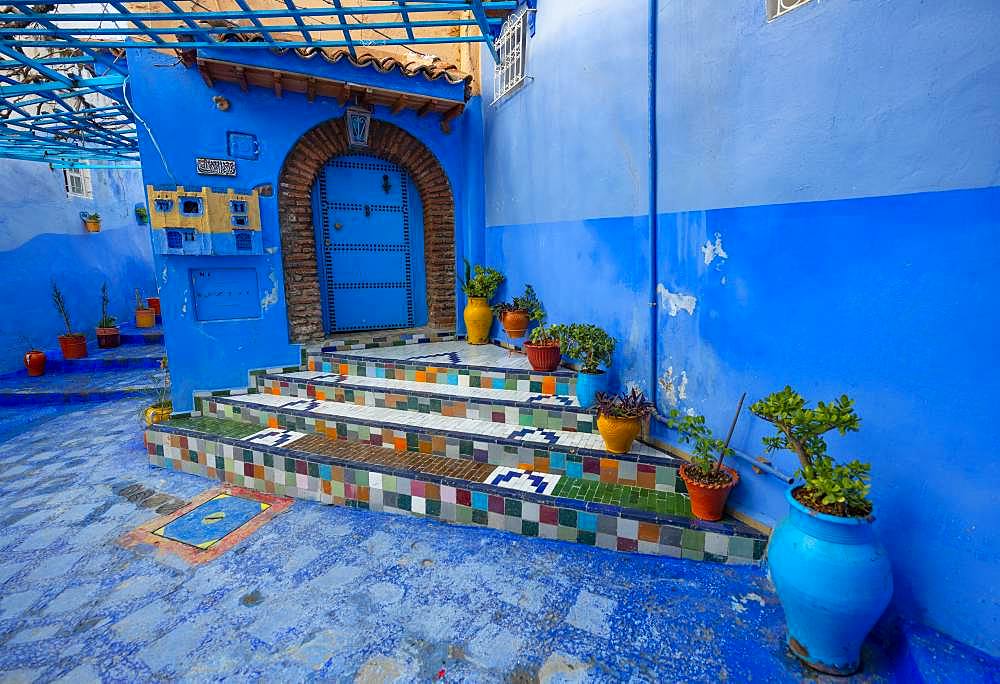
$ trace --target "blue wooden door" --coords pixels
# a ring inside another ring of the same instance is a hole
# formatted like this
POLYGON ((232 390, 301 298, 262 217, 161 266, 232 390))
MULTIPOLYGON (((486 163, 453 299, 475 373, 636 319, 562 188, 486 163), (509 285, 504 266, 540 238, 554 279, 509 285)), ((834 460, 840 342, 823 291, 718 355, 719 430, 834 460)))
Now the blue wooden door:
POLYGON ((419 195, 405 171, 397 165, 371 156, 351 155, 333 159, 321 172, 313 192, 314 217, 325 331, 332 332, 371 330, 419 326, 426 323, 426 310, 422 216, 419 195))

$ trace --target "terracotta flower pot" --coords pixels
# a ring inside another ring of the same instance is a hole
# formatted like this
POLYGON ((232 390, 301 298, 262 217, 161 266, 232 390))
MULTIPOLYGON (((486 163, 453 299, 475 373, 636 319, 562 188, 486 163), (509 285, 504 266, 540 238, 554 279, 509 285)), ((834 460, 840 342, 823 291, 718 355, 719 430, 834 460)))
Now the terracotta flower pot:
POLYGON ((46 359, 46 354, 39 350, 30 350, 24 354, 24 362, 28 376, 35 377, 43 375, 45 371, 46 359))
POLYGON ((155 324, 155 314, 153 309, 149 308, 137 308, 135 312, 136 328, 152 328, 155 324))
POLYGON ((597 422, 598 430, 605 443, 606 448, 610 453, 621 454, 628 453, 634 441, 638 436, 641 430, 642 422, 640 418, 622 418, 603 414, 598 416, 597 422))
POLYGON ((488 343, 490 329, 493 318, 493 314, 485 297, 469 297, 463 316, 466 325, 467 343, 476 345, 488 343))
POLYGON ((154 311, 154 316, 161 316, 161 308, 160 299, 157 295, 157 297, 147 297, 147 306, 154 311))
POLYGON ((89 232, 93 233, 100 232, 101 224, 100 220, 95 220, 85 219, 84 222, 85 229, 89 232))
POLYGON ((87 357, 87 350, 86 337, 81 334, 71 334, 69 335, 60 335, 58 339, 63 358, 68 359, 77 359, 87 357))
POLYGON ((99 348, 114 348, 121 345, 119 327, 96 327, 96 334, 98 341, 99 348))
POLYGON ((694 516, 700 519, 710 521, 718 521, 723 517, 724 509, 729 493, 739 482, 739 475, 737 471, 726 466, 722 466, 723 470, 730 474, 731 480, 724 484, 704 484, 691 477, 690 472, 697 467, 692 464, 683 464, 680 469, 679 473, 687 488, 690 499, 692 512, 694 516))
POLYGON ((524 337, 530 322, 529 313, 519 310, 505 311, 502 316, 501 322, 508 336, 513 339, 519 339, 524 337))
POLYGON ((557 342, 548 344, 535 344, 527 342, 522 345, 532 368, 537 371, 548 372, 554 371, 558 368, 561 358, 561 353, 560 346, 557 342))

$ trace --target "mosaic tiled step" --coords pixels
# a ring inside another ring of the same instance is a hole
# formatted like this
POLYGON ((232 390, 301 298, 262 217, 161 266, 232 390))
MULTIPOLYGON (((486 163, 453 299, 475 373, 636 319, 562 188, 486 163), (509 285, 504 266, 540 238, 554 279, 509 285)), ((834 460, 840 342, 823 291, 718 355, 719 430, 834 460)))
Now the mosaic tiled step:
POLYGON ((65 373, 49 372, 37 377, 30 377, 23 371, 0 376, 0 406, 46 405, 114 400, 134 396, 154 396, 163 390, 164 371, 139 368, 132 369, 65 373))
POLYGON ((136 368, 157 369, 166 353, 162 344, 129 344, 109 349, 100 349, 95 343, 88 341, 88 356, 80 359, 64 359, 59 351, 47 352, 46 373, 95 372, 113 369, 136 368))
POLYGON ((372 349, 435 342, 453 341, 463 339, 455 330, 444 329, 419 328, 413 329, 380 331, 364 333, 354 333, 333 337, 318 343, 308 345, 304 353, 312 352, 314 353, 372 349))
POLYGON ((314 371, 295 371, 286 373, 250 374, 256 388, 263 393, 343 402, 485 421, 568 431, 591 432, 595 430, 595 414, 581 408, 575 397, 506 390, 433 384, 426 382, 350 376, 314 371))
POLYGON ((329 401, 259 393, 237 394, 226 390, 207 394, 195 394, 195 409, 205 416, 239 420, 263 427, 280 427, 401 450, 407 450, 504 466, 529 468, 536 471, 610 483, 624 484, 662 491, 686 491, 676 471, 683 461, 636 441, 630 454, 608 454, 600 436, 596 434, 545 429, 329 401))
POLYGON ((561 369, 548 373, 534 371, 523 355, 511 352, 495 345, 470 345, 464 342, 455 341, 411 345, 347 352, 306 352, 305 367, 310 370, 354 376, 384 378, 462 386, 512 390, 550 395, 575 396, 576 372, 568 369, 561 369))
POLYGON ((736 564, 758 562, 763 556, 766 540, 762 534, 736 521, 704 522, 691 517, 688 501, 683 495, 537 473, 407 451, 395 451, 279 429, 263 429, 241 422, 198 417, 176 419, 147 430, 146 441, 151 464, 194 474, 273 494, 379 511, 414 514, 453 523, 487 526, 526 535, 581 543, 611 549, 736 564))

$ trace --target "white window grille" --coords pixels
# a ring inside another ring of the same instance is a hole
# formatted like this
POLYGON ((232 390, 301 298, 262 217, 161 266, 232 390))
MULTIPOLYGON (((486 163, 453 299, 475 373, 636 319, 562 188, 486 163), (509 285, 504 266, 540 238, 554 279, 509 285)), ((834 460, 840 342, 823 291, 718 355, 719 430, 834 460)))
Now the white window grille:
POLYGON ((799 8, 811 0, 766 0, 767 21, 773 20, 781 16, 790 11, 799 8))
POLYGON ((526 38, 528 34, 527 13, 527 6, 507 19, 495 43, 498 59, 495 66, 494 83, 494 104, 521 85, 525 79, 526 38))
POLYGON ((76 197, 89 199, 93 198, 90 169, 63 169, 66 193, 70 197, 76 197))

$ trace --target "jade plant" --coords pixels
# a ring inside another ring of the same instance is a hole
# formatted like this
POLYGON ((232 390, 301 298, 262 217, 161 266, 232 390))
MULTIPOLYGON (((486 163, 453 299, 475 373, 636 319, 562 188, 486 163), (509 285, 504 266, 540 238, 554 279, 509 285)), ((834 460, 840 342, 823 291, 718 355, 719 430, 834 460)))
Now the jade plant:
POLYGON ((677 409, 671 409, 666 420, 667 426, 677 431, 683 443, 692 446, 691 457, 697 479, 703 483, 716 482, 727 482, 731 479, 728 473, 722 469, 724 459, 734 454, 734 450, 723 440, 715 437, 712 431, 706 424, 704 416, 691 413, 683 413, 677 409))
POLYGON ((473 269, 468 260, 465 260, 464 276, 461 281, 462 290, 469 297, 481 297, 489 300, 495 295, 497 290, 504 279, 503 275, 495 269, 477 264, 473 269))
POLYGON ((503 313, 518 311, 526 313, 530 318, 534 319, 535 312, 542 309, 542 305, 535 292, 531 284, 527 284, 523 294, 515 297, 509 302, 501 302, 496 304, 491 307, 493 312, 497 317, 502 319, 503 313))
POLYGON ((610 366, 616 344, 616 340, 598 326, 591 324, 570 324, 560 331, 565 346, 564 352, 568 357, 579 360, 581 364, 580 372, 594 374, 600 373, 600 365, 610 366))
POLYGON ((116 318, 108 314, 108 305, 110 301, 107 284, 106 282, 102 284, 101 291, 101 317, 97 325, 98 328, 112 328, 116 326, 116 318))
POLYGON ((800 467, 795 474, 804 479, 804 485, 793 493, 800 502, 816 511, 846 517, 864 517, 871 513, 872 505, 867 497, 870 491, 870 464, 855 460, 840 464, 827 454, 827 445, 824 435, 834 430, 842 434, 858 431, 860 420, 854 410, 852 399, 844 395, 830 403, 818 402, 815 408, 807 408, 805 399, 787 385, 783 390, 774 393, 754 403, 750 408, 751 412, 777 427, 777 434, 762 438, 768 452, 784 449, 792 451, 799 459, 800 467))
POLYGON ((653 410, 653 404, 647 400, 642 390, 636 387, 618 394, 598 393, 596 397, 598 415, 616 418, 631 419, 643 419, 649 416, 653 410))

